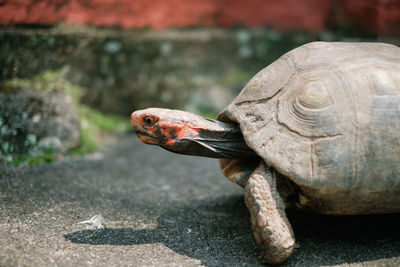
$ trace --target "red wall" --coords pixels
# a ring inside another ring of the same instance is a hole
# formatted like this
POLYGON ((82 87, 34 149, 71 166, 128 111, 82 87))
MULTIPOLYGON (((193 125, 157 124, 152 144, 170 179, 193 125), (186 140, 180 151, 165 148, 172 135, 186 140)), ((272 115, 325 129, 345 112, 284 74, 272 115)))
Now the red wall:
POLYGON ((392 34, 400 34, 400 0, 2 0, 0 7, 0 24, 4 25, 19 24, 38 24, 49 25, 61 22, 65 22, 73 24, 88 24, 98 26, 118 26, 126 28, 135 27, 150 27, 158 29, 169 27, 208 26, 267 26, 279 30, 295 29, 314 30, 322 30, 329 24, 336 23, 356 26, 375 33, 392 34))
POLYGON ((339 3, 339 7, 341 14, 342 24, 347 24, 361 28, 367 31, 389 36, 400 36, 400 0, 340 0, 339 3))

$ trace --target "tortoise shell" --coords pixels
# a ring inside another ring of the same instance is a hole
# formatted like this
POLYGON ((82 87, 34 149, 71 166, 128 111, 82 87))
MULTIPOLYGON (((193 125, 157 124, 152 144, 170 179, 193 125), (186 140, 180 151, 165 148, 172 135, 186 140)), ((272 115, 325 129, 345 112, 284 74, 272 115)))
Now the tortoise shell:
MULTIPOLYGON (((298 208, 329 214, 354 214, 400 212, 400 48, 393 45, 376 43, 335 43, 315 42, 304 45, 289 52, 254 76, 237 97, 219 116, 219 120, 235 122, 239 124, 246 142, 265 162, 283 176, 289 179, 297 187, 299 194, 295 204, 298 208)), ((230 161, 224 160, 221 165, 225 165, 230 161)))

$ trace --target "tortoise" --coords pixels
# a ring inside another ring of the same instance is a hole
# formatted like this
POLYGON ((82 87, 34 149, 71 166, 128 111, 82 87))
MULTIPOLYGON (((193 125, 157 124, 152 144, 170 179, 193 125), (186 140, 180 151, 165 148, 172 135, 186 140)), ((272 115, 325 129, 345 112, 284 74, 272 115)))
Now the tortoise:
POLYGON ((350 215, 395 213, 400 211, 400 48, 393 45, 380 43, 313 42, 301 46, 285 54, 253 77, 231 104, 222 111, 215 121, 184 111, 153 108, 132 112, 131 123, 140 140, 145 143, 158 145, 170 151, 183 154, 219 158, 222 171, 227 178, 243 187, 245 203, 250 212, 253 235, 262 250, 260 258, 264 263, 275 264, 282 263, 292 254, 295 244, 294 233, 284 211, 289 208, 333 215, 350 215))

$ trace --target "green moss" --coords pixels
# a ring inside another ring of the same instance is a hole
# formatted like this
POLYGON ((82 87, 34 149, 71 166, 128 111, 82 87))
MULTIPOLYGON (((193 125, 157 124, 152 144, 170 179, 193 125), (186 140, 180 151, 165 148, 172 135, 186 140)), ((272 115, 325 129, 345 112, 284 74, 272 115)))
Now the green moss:
POLYGON ((80 122, 81 126, 81 139, 80 146, 72 150, 74 154, 83 154, 95 151, 99 145, 102 141, 103 136, 107 133, 121 133, 130 130, 129 119, 118 116, 112 115, 106 115, 94 109, 84 105, 80 105, 78 109, 79 109, 80 122))
POLYGON ((12 165, 19 166, 27 164, 30 165, 34 165, 38 164, 51 162, 55 161, 58 156, 58 155, 55 154, 53 150, 49 149, 45 150, 40 153, 34 155, 20 154, 12 157, 8 163, 12 165))
MULTIPOLYGON (((102 142, 105 135, 109 133, 121 133, 130 130, 129 118, 123 118, 119 116, 104 114, 90 107, 80 103, 80 95, 83 90, 82 88, 67 81, 64 77, 64 70, 53 71, 48 70, 30 79, 20 79, 16 78, 6 81, 5 86, 17 89, 26 88, 44 91, 49 93, 56 92, 62 92, 71 95, 78 109, 79 115, 81 132, 80 143, 78 147, 72 149, 71 155, 81 155, 95 151, 102 142)), ((45 150, 33 155, 28 155, 24 154, 16 155, 6 155, 8 159, 7 161, 13 165, 30 164, 30 165, 54 161, 59 156, 50 150, 45 150)))
POLYGON ((239 70, 235 70, 235 71, 228 72, 223 75, 222 78, 222 83, 226 86, 230 88, 233 88, 238 85, 242 85, 248 82, 254 75, 255 74, 251 72, 247 72, 239 70))
POLYGON ((65 70, 47 70, 40 74, 35 76, 31 79, 22 79, 16 78, 8 80, 4 83, 7 87, 16 88, 16 89, 25 88, 47 92, 49 93, 54 92, 63 92, 70 95, 74 99, 75 104, 79 105, 80 95, 82 89, 78 86, 71 83, 64 78, 64 74, 65 70))
POLYGON ((215 120, 217 118, 218 114, 216 112, 208 110, 200 110, 200 115, 203 117, 215 120))

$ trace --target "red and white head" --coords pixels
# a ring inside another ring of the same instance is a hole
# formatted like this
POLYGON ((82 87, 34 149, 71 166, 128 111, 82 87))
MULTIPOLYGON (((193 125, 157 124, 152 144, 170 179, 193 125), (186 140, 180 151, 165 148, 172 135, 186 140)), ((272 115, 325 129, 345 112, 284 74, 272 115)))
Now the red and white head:
POLYGON ((254 154, 247 146, 244 141, 238 126, 234 124, 220 122, 202 117, 185 111, 156 108, 147 108, 149 109, 140 110, 133 112, 131 116, 131 124, 139 139, 143 142, 148 144, 157 145, 176 153, 218 158, 239 158, 247 156, 249 153, 254 154))

